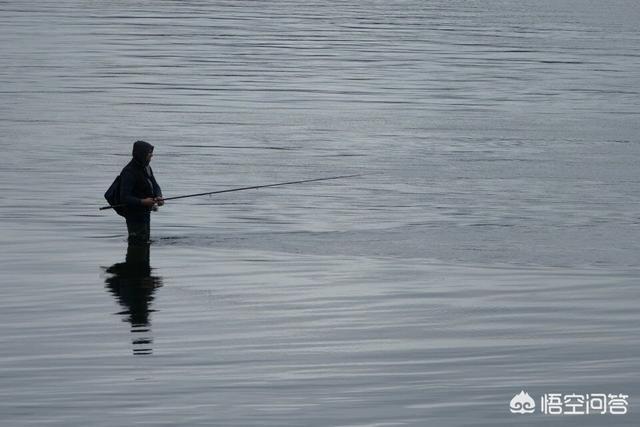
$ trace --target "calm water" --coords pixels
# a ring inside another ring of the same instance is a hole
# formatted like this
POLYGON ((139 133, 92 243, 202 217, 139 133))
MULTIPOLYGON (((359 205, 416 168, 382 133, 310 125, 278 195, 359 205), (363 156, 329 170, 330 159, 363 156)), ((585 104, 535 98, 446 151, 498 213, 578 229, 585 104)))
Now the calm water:
POLYGON ((2 288, 0 302, 0 423, 10 426, 220 425, 318 426, 637 425, 640 390, 639 238, 640 80, 640 7, 636 1, 327 1, 11 1, 0 1, 0 219, 2 288), (125 163, 136 138, 156 145, 153 166, 165 196, 341 174, 377 173, 357 178, 170 202, 153 216, 150 252, 127 250, 123 219, 100 210, 102 194, 125 163), (629 416, 511 415, 508 401, 523 389, 536 398, 545 393, 620 393, 629 394, 629 416))

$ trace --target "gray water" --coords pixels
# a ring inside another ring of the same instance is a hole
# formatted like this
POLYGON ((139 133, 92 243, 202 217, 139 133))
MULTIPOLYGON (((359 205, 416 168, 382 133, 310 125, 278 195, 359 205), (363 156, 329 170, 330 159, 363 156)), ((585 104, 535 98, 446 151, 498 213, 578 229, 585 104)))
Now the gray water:
POLYGON ((639 232, 640 5, 634 1, 352 1, 11 1, 0 1, 0 252, 0 421, 3 426, 123 426, 127 425, 244 426, 353 426, 638 425, 636 398, 640 395, 639 232), (149 266, 128 263, 124 221, 111 212, 98 211, 104 192, 126 161, 136 138, 156 145, 153 167, 165 196, 326 176, 363 173, 363 177, 174 201, 153 215, 149 266), (623 393, 630 396, 628 415, 511 415, 508 401, 523 389, 536 398, 545 393, 623 393))

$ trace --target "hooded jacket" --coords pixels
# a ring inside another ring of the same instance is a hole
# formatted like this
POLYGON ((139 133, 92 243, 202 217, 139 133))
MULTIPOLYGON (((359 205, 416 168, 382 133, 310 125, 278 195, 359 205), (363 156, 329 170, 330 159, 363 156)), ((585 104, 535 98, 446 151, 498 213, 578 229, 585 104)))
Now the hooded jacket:
POLYGON ((154 177, 153 172, 147 160, 148 153, 153 152, 154 147, 150 144, 144 141, 136 141, 133 146, 132 159, 123 169, 121 173, 120 196, 120 201, 126 205, 126 213, 125 217, 129 220, 136 222, 142 222, 149 221, 151 209, 142 205, 142 199, 150 197, 161 197, 162 195, 160 187, 154 177))

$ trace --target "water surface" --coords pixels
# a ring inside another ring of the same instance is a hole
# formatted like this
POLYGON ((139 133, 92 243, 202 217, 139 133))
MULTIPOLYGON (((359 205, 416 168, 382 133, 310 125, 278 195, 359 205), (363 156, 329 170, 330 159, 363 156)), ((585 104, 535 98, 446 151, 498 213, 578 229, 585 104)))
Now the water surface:
POLYGON ((384 426, 389 425, 636 425, 634 400, 640 391, 638 352, 638 191, 640 52, 637 2, 551 1, 290 1, 22 2, 0 2, 0 149, 0 213, 2 292, 0 307, 0 418, 5 425, 274 425, 384 426), (166 196, 351 173, 375 173, 357 178, 175 201, 154 214, 150 252, 127 252, 123 219, 98 209, 103 193, 125 162, 136 138, 156 145, 153 168, 166 196), (537 397, 545 393, 624 393, 630 395, 630 416, 554 416, 509 414, 508 402, 522 389, 537 397))

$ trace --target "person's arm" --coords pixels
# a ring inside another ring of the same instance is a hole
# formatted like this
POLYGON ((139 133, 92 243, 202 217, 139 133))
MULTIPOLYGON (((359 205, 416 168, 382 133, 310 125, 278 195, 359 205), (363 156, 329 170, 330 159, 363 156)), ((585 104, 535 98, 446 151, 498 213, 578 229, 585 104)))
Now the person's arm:
POLYGON ((140 206, 151 207, 155 204, 155 200, 153 198, 149 198, 141 199, 133 195, 134 181, 135 178, 131 172, 124 170, 121 175, 120 201, 128 206, 133 207, 140 206))
POLYGON ((164 202, 161 189, 155 178, 155 177, 151 168, 149 168, 150 172, 151 180, 154 188, 155 200, 159 206, 163 206, 164 202))

